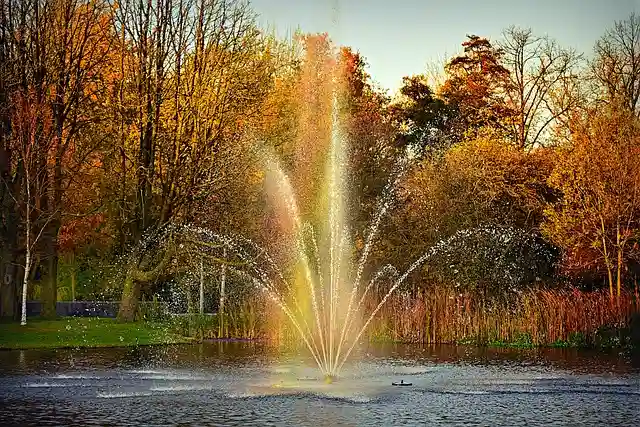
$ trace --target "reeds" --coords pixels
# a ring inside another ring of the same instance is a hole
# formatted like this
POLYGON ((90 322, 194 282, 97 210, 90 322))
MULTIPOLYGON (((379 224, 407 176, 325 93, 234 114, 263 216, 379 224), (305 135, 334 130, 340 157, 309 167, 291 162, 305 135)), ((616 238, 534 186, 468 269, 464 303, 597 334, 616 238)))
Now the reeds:
MULTIPOLYGON (((459 292, 452 288, 441 286, 411 293, 396 293, 390 297, 369 326, 362 338, 372 341, 389 341, 413 343, 464 343, 480 345, 513 345, 520 346, 575 345, 595 343, 603 329, 617 330, 629 326, 632 315, 640 313, 640 301, 636 291, 623 292, 618 300, 612 303, 607 290, 584 292, 576 289, 554 290, 543 289, 514 292, 500 296, 487 296, 476 293, 459 292)), ((254 298, 247 301, 230 304, 225 320, 224 336, 218 336, 217 323, 202 334, 206 338, 264 339, 277 343, 291 343, 298 340, 296 333, 278 307, 267 299, 254 298)), ((365 312, 371 312, 384 296, 372 294, 365 302, 365 312)))
MULTIPOLYGON (((475 344, 556 345, 569 342, 580 336, 587 342, 594 342, 597 335, 603 328, 623 328, 629 324, 632 315, 639 312, 638 297, 632 292, 623 292, 618 300, 612 304, 607 291, 582 292, 576 289, 558 290, 531 290, 498 297, 488 297, 476 294, 457 292, 453 289, 442 287, 434 290, 417 292, 414 296, 400 293, 391 296, 367 332, 371 340, 381 339, 404 342, 423 343, 471 343, 475 344)), ((378 298, 374 297, 369 300, 370 307, 376 306, 378 298)))

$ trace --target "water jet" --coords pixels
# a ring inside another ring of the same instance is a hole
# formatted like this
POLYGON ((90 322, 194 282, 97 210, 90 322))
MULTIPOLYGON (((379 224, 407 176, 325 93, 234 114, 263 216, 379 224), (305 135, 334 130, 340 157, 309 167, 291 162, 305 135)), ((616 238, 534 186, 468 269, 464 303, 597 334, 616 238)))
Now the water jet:
MULTIPOLYGON (((324 383, 332 383, 340 374, 341 369, 359 343, 364 332, 390 296, 430 255, 426 254, 417 260, 401 275, 394 266, 385 265, 375 271, 366 282, 365 271, 383 219, 393 205, 396 190, 408 163, 408 158, 400 159, 381 195, 369 226, 362 233, 362 241, 357 258, 353 259, 354 236, 348 224, 347 169, 349 155, 347 142, 340 118, 339 94, 338 85, 334 80, 330 103, 331 116, 328 125, 328 151, 323 160, 326 164, 325 174, 318 182, 323 187, 318 195, 318 206, 308 202, 303 190, 301 195, 296 195, 289 177, 274 154, 265 150, 262 154, 265 164, 267 192, 272 198, 287 226, 279 240, 291 242, 288 265, 279 265, 266 250, 245 239, 217 236, 229 251, 246 263, 242 273, 284 313, 311 355, 323 375, 324 383), (366 297, 384 280, 390 282, 388 291, 375 308, 367 310, 366 297), (298 196, 307 204, 307 210, 317 208, 318 212, 307 212, 299 207, 298 196)), ((296 177, 299 183, 318 175, 296 177)), ((300 158, 303 163, 310 159, 300 158)))

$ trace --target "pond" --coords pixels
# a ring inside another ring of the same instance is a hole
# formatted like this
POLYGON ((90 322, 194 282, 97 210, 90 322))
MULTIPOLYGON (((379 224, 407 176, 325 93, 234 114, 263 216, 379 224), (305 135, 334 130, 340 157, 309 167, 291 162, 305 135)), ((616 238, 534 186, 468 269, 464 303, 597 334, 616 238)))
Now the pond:
POLYGON ((259 342, 213 342, 203 344, 128 348, 0 351, 0 425, 121 425, 202 425, 231 426, 274 425, 278 426, 467 425, 549 426, 640 425, 640 363, 629 356, 614 354, 606 355, 573 350, 507 350, 454 346, 374 345, 364 348, 335 383, 325 385, 311 361, 293 351, 283 352, 259 342), (393 387, 392 382, 412 383, 407 387, 393 387))

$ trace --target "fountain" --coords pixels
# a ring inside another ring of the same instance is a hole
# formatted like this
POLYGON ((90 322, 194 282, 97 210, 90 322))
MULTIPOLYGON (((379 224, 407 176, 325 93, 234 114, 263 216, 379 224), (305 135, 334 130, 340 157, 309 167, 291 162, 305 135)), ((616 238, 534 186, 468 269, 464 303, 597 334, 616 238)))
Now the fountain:
POLYGON ((209 230, 195 227, 184 227, 180 233, 197 233, 197 240, 212 243, 208 247, 225 248, 243 263, 243 269, 233 269, 266 294, 284 313, 321 371, 325 384, 333 383, 358 344, 366 329, 391 295, 400 287, 411 274, 434 255, 456 245, 469 237, 470 233, 480 233, 480 237, 497 235, 501 238, 512 239, 514 230, 499 230, 494 227, 482 227, 471 230, 461 230, 437 243, 415 261, 401 274, 395 267, 388 264, 373 272, 365 282, 365 271, 383 219, 393 205, 396 188, 409 162, 408 158, 401 160, 380 196, 377 208, 367 229, 358 259, 354 261, 351 252, 351 238, 347 219, 347 141, 340 124, 338 98, 334 82, 331 107, 331 130, 325 174, 326 192, 326 211, 316 225, 304 220, 291 180, 275 154, 266 150, 261 153, 267 173, 267 182, 273 185, 268 194, 282 204, 283 214, 289 220, 290 230, 283 230, 283 239, 289 231, 293 239, 292 249, 293 271, 275 260, 268 250, 243 237, 216 234, 209 230), (391 281, 388 290, 373 309, 366 310, 367 296, 381 280, 391 281))
POLYGON ((332 130, 327 169, 328 214, 323 225, 326 234, 321 241, 326 243, 326 250, 321 250, 315 227, 308 222, 303 222, 294 190, 289 178, 274 155, 264 154, 265 167, 276 186, 276 194, 284 204, 293 229, 295 241, 295 253, 298 277, 292 283, 266 250, 245 239, 235 237, 215 236, 221 242, 247 264, 242 273, 280 307, 304 343, 323 375, 325 383, 331 384, 338 376, 343 366, 357 345, 363 333, 388 298, 428 256, 423 256, 415 262, 401 275, 391 265, 386 265, 372 275, 365 287, 362 283, 368 258, 383 219, 393 202, 395 188, 405 169, 406 161, 402 163, 385 188, 378 204, 378 208, 368 229, 359 259, 352 270, 349 251, 350 243, 349 229, 345 221, 346 173, 346 141, 340 129, 337 101, 334 93, 332 109, 332 130), (369 313, 364 312, 365 298, 374 286, 385 277, 393 279, 392 285, 377 307, 369 313))

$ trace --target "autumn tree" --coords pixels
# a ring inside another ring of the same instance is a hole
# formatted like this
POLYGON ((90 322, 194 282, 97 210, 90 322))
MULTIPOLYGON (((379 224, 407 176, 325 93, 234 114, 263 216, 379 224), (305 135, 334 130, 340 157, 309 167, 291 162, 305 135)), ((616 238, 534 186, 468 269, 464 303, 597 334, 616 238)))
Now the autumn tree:
MULTIPOLYGON (((46 197, 42 198, 42 209, 50 214, 51 220, 42 235, 42 256, 44 277, 42 295, 44 316, 54 316, 57 296, 58 234, 66 215, 65 196, 71 187, 75 174, 85 166, 84 158, 96 147, 80 144, 77 136, 81 134, 85 125, 96 120, 91 107, 97 103, 97 94, 101 88, 99 68, 109 48, 104 36, 110 28, 106 5, 102 2, 88 2, 80 0, 61 0, 51 1, 30 0, 3 3, 1 25, 3 58, 2 71, 4 108, 3 113, 3 140, 10 139, 12 130, 11 120, 12 110, 11 103, 5 104, 15 94, 29 97, 38 105, 47 105, 51 113, 39 116, 37 127, 51 128, 54 141, 40 154, 42 170, 47 172, 46 197)), ((11 157, 11 150, 6 150, 7 155, 11 157)))
POLYGON ((499 48, 494 47, 488 39, 471 34, 463 44, 464 53, 453 58, 447 63, 445 68, 447 79, 440 90, 439 94, 446 103, 457 112, 457 119, 450 132, 456 136, 456 140, 461 140, 464 136, 473 137, 481 127, 490 127, 504 132, 507 128, 505 122, 513 113, 505 101, 505 89, 509 76, 509 71, 503 64, 504 52, 499 48))
POLYGON ((457 111, 438 97, 427 83, 427 78, 422 74, 409 77, 403 77, 403 85, 400 89, 400 99, 389 108, 399 130, 399 141, 400 145, 409 147, 413 153, 419 156, 423 156, 429 153, 440 152, 450 146, 453 141, 450 134, 455 125, 455 121, 457 117, 457 111))
MULTIPOLYGON (((468 249, 496 243, 499 239, 491 241, 484 237, 496 237, 500 229, 518 230, 516 234, 529 234, 534 240, 540 238, 539 229, 546 203, 551 202, 556 197, 546 183, 555 162, 552 150, 541 149, 528 153, 518 149, 507 140, 503 140, 492 133, 478 138, 460 143, 438 158, 424 160, 409 172, 400 189, 400 206, 397 213, 392 217, 392 227, 386 233, 393 242, 387 249, 388 254, 396 252, 397 265, 416 258, 439 242, 451 238, 458 233, 465 233, 468 237, 468 249)), ((429 270, 432 263, 428 263, 426 277, 437 277, 449 281, 454 279, 453 270, 447 267, 445 260, 455 254, 451 253, 434 261, 439 266, 429 270)), ((513 262, 535 262, 549 270, 547 252, 540 252, 541 258, 536 261, 533 253, 527 255, 525 239, 519 241, 522 246, 509 249, 511 254, 521 253, 524 258, 519 258, 513 262)), ((482 274, 497 274, 493 267, 484 265, 477 257, 475 263, 464 268, 470 276, 478 278, 482 274)), ((465 243, 456 240, 457 259, 461 259, 465 243)), ((485 248, 483 253, 498 253, 485 248)))
POLYGON ((565 270, 574 272, 578 269, 604 272, 612 300, 615 293, 619 299, 627 265, 632 255, 631 250, 637 242, 640 225, 640 152, 638 148, 640 129, 637 119, 629 111, 609 110, 592 110, 584 118, 575 117, 573 131, 573 145, 566 148, 551 177, 549 183, 563 196, 559 202, 548 207, 544 230, 550 239, 565 250, 565 270))
MULTIPOLYGON (((12 195, 24 220, 20 239, 23 243, 24 249, 24 271, 22 275, 21 308, 21 325, 26 325, 27 321, 26 307, 28 287, 33 266, 39 267, 34 261, 37 245, 55 214, 47 210, 46 200, 48 187, 48 178, 47 169, 42 166, 42 162, 55 140, 48 119, 41 122, 41 118, 46 117, 50 112, 48 105, 40 103, 34 98, 29 98, 19 93, 12 98, 14 109, 12 121, 11 149, 16 153, 17 160, 22 177, 20 191, 12 195)), ((3 182, 7 187, 9 183, 3 182)))
POLYGON ((340 49, 338 64, 344 82, 342 94, 341 124, 345 131, 345 146, 349 154, 349 210, 359 250, 368 232, 368 228, 379 208, 380 198, 390 196, 384 193, 389 181, 394 179, 398 171, 398 159, 404 155, 404 147, 399 146, 394 139, 395 135, 392 119, 387 109, 388 99, 375 85, 366 69, 367 65, 364 57, 346 46, 340 49))
MULTIPOLYGON (((113 150, 109 163, 116 168, 114 199, 119 201, 120 220, 129 232, 120 237, 124 243, 133 245, 170 223, 196 222, 200 208, 208 208, 206 202, 225 202, 219 198, 228 184, 244 178, 246 154, 252 142, 245 134, 272 82, 273 64, 269 40, 257 29, 253 14, 245 2, 197 0, 178 3, 154 2, 123 2, 117 5, 115 22, 122 52, 119 74, 123 76, 112 88, 112 104, 117 122, 118 148, 113 150)), ((126 279, 119 318, 130 321, 134 318, 141 287, 155 280, 159 271, 153 264, 143 268, 133 256, 126 268, 129 273, 126 279)))

